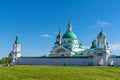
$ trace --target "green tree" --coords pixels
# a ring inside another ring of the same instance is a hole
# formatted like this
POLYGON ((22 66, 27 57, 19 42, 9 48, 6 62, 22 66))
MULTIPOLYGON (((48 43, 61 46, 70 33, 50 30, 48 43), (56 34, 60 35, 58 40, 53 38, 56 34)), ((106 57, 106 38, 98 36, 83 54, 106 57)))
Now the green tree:
POLYGON ((8 56, 9 57, 3 57, 0 61, 1 64, 10 64, 11 62, 11 53, 12 55, 11 51, 8 56))

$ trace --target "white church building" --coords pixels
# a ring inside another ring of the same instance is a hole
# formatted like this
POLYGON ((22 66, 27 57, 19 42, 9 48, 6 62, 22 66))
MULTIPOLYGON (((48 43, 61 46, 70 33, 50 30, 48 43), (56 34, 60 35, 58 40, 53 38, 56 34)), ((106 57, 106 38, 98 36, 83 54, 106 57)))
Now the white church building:
POLYGON ((101 29, 100 33, 98 33, 96 40, 92 41, 92 44, 90 48, 85 49, 82 43, 79 43, 77 36, 72 30, 72 25, 70 19, 67 26, 68 28, 65 34, 63 36, 60 31, 60 29, 58 35, 57 34, 56 39, 53 47, 51 51, 50 52, 49 56, 45 57, 25 57, 21 56, 21 46, 19 42, 18 43, 18 38, 16 35, 16 39, 14 45, 13 43, 12 58, 12 62, 13 64, 24 65, 59 65, 82 66, 108 66, 112 65, 116 66, 120 66, 120 56, 112 55, 108 44, 106 35, 101 29))

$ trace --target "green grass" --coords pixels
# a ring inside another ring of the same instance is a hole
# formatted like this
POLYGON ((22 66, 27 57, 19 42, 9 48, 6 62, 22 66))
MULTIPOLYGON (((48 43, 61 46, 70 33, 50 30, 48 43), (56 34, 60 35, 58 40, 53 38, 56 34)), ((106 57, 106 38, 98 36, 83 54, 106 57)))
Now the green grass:
POLYGON ((94 67, 90 66, 92 67, 83 66, 85 67, 77 66, 27 66, 21 65, 23 66, 18 66, 4 67, 0 67, 0 80, 120 80, 120 67, 94 67))

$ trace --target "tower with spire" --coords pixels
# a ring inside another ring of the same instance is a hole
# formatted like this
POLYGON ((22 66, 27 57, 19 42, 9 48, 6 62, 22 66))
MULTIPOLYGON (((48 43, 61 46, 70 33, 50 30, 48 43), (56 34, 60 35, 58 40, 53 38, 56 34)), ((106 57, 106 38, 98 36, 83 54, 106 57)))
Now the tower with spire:
POLYGON ((62 36, 60 29, 59 27, 59 31, 57 37, 56 35, 56 39, 55 46, 57 46, 61 44, 62 36))
POLYGON ((12 56, 12 63, 14 64, 16 62, 17 58, 21 57, 21 46, 19 42, 18 41, 18 37, 17 35, 15 41, 13 45, 12 56))

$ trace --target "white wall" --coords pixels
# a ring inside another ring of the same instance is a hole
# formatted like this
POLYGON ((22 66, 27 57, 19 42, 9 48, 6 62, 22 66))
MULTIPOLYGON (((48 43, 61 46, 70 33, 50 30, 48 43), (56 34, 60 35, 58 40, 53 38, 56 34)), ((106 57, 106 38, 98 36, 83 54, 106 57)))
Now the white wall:
MULTIPOLYGON (((48 58, 34 57, 21 57, 17 59, 16 64, 25 65, 65 65, 63 64, 70 66, 68 65, 73 66, 87 66, 94 62, 93 58, 92 57, 90 58, 48 58)), ((108 64, 109 63, 112 61, 114 62, 114 64, 113 62, 114 66, 120 66, 120 58, 109 58, 108 64)))
POLYGON ((78 66, 76 65, 84 66, 88 66, 90 62, 91 63, 92 62, 92 58, 47 58, 33 57, 22 57, 17 59, 16 64, 29 65, 69 65, 73 66, 75 65, 78 66))
POLYGON ((114 65, 115 63, 115 66, 120 66, 120 58, 116 58, 115 61, 114 65))
POLYGON ((113 65, 116 66, 120 66, 120 58, 112 57, 113 58, 109 58, 109 63, 110 65, 111 61, 113 61, 113 65))

